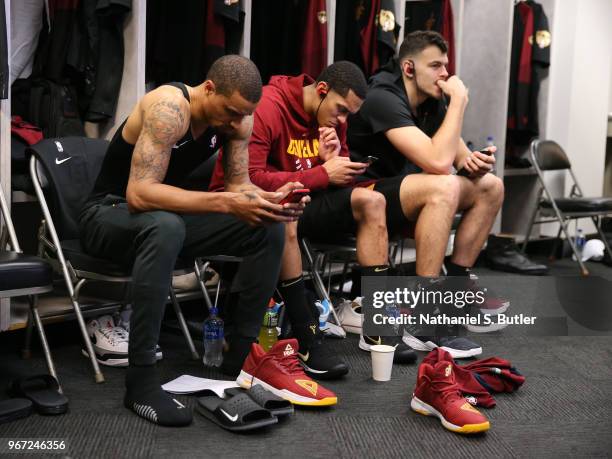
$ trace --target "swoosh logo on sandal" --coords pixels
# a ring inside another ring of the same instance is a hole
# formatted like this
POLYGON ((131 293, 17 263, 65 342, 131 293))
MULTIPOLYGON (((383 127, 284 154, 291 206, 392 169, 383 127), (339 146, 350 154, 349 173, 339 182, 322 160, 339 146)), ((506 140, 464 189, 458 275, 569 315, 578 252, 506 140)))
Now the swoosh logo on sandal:
POLYGON ((236 422, 236 421, 238 418, 238 414, 231 416, 226 412, 222 409, 220 409, 221 413, 225 415, 231 422, 236 422))

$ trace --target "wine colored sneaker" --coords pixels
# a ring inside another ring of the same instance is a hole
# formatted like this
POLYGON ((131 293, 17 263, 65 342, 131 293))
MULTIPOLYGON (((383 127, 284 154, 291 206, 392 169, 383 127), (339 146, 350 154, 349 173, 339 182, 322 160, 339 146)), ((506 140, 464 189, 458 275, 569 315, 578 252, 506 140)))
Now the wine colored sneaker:
POLYGON ((242 388, 249 388, 253 385, 260 384, 266 389, 287 400, 297 405, 316 406, 328 406, 337 404, 337 397, 334 393, 320 385, 305 374, 304 370, 297 357, 298 343, 296 339, 280 340, 266 353, 259 344, 253 343, 249 354, 236 381, 242 388))
POLYGON ((451 362, 439 361, 433 366, 423 362, 419 367, 417 382, 411 402, 411 409, 416 412, 428 416, 437 416, 445 428, 456 433, 469 434, 483 432, 489 430, 490 424, 487 418, 479 411, 471 405, 461 393, 456 382, 451 362))

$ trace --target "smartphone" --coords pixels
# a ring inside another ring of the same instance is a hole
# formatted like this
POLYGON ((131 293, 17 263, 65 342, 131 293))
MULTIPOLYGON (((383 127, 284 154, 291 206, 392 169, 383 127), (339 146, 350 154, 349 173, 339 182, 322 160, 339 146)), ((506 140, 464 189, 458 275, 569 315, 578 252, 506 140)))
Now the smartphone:
MULTIPOLYGON (((456 175, 464 177, 468 177, 470 176, 470 172, 469 172, 464 168, 463 168, 459 170, 456 175)), ((488 156, 492 156, 492 152, 487 149, 489 147, 486 147, 481 149, 480 148, 479 152, 488 156)))
POLYGON ((379 158, 375 156, 367 156, 365 161, 363 161, 369 165, 370 165, 376 161, 380 159, 379 158))
POLYGON ((288 203, 298 203, 303 197, 308 195, 310 193, 310 189, 306 188, 301 188, 303 189, 295 189, 290 192, 286 197, 281 200, 280 204, 282 205, 288 203))

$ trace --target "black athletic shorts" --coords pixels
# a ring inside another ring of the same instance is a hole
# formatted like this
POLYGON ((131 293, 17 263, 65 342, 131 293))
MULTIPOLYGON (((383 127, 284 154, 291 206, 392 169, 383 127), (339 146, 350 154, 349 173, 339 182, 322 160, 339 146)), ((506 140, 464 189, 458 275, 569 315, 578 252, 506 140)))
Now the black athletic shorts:
MULTIPOLYGON (((352 191, 356 188, 339 188, 319 191, 311 194, 311 201, 306 207, 298 223, 298 232, 301 237, 307 237, 315 241, 324 242, 334 242, 340 240, 348 234, 355 235, 357 227, 352 211, 350 201, 352 191)), ((403 233, 410 224, 403 214, 400 201, 399 192, 403 176, 398 176, 379 180, 366 188, 373 189, 384 195, 386 200, 386 214, 388 233, 392 235, 403 233)))

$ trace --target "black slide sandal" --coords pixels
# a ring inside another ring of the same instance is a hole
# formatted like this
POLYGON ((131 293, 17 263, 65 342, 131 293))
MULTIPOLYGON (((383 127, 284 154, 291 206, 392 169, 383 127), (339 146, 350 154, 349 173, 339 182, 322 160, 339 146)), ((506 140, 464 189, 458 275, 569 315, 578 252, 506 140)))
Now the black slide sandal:
POLYGON ((289 401, 282 398, 267 390, 258 383, 247 390, 240 388, 230 388, 225 390, 226 396, 235 396, 239 394, 246 394, 257 404, 271 412, 275 416, 281 416, 293 414, 294 410, 293 404, 289 401))
POLYGON ((269 412, 258 405, 246 394, 240 394, 225 400, 215 395, 200 397, 198 399, 197 411, 205 417, 225 429, 232 431, 249 431, 278 423, 278 419, 269 412))
POLYGON ((14 398, 16 399, 11 399, 0 401, 0 424, 9 422, 28 417, 33 413, 33 408, 31 400, 20 398, 14 398))
POLYGON ((21 378, 13 381, 10 392, 16 396, 29 399, 33 404, 36 411, 41 414, 62 414, 68 411, 68 400, 63 394, 59 393, 59 385, 56 379, 52 376, 48 374, 37 375, 21 378))

